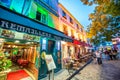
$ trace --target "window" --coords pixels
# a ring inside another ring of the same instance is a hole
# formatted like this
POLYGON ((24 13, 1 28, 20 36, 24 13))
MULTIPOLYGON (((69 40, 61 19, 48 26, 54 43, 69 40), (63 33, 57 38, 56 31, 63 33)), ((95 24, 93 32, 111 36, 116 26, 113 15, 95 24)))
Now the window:
POLYGON ((48 54, 52 54, 54 51, 55 45, 55 41, 49 40, 48 41, 48 54))
POLYGON ((74 24, 73 23, 73 21, 71 17, 70 18, 70 23, 74 24))
POLYGON ((62 18, 63 16, 66 20, 66 14, 63 10, 62 12, 62 18))
POLYGON ((37 11, 36 17, 36 21, 37 20, 41 22, 46 24, 47 22, 47 16, 45 14, 41 14, 41 13, 37 11))
POLYGON ((83 30, 84 29, 80 28, 80 31, 83 32, 83 30))
POLYGON ((67 26, 65 25, 63 25, 63 30, 64 34, 68 35, 68 33, 67 26))
POLYGON ((79 29, 79 27, 77 23, 76 25, 76 29, 79 29))
POLYGON ((46 17, 46 15, 44 13, 42 16, 42 22, 45 23, 47 22, 46 17))
POLYGON ((71 29, 71 37, 74 38, 75 38, 74 33, 73 29, 72 31, 71 29))
POLYGON ((36 20, 41 21, 41 13, 39 12, 37 12, 36 16, 36 20))

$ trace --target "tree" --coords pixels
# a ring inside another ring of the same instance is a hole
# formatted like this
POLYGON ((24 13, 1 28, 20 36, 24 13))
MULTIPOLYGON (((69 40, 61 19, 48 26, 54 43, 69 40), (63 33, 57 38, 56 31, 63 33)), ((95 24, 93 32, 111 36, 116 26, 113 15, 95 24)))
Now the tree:
MULTIPOLYGON (((120 35, 120 16, 115 16, 117 17, 112 17, 110 22, 109 23, 108 27, 101 28, 98 33, 97 31, 95 37, 94 35, 90 35, 92 36, 88 38, 91 38, 91 42, 92 42, 97 45, 97 44, 107 41, 111 41, 111 39, 115 37, 119 37, 120 35)), ((93 30, 89 30, 91 28, 87 28, 89 29, 87 30, 88 32, 88 36, 90 31, 91 32, 93 30)), ((90 27, 92 28, 94 27, 90 27)))
POLYGON ((95 11, 89 15, 89 20, 91 20, 92 21, 87 30, 87 35, 89 39, 90 37, 92 43, 93 42, 95 44, 97 44, 101 42, 101 40, 104 41, 110 41, 112 37, 116 35, 117 34, 119 34, 119 29, 118 29, 119 27, 116 28, 116 24, 120 25, 118 24, 120 24, 119 21, 115 22, 113 21, 116 21, 116 16, 120 16, 120 1, 118 0, 81 0, 81 2, 82 2, 86 5, 92 6, 90 5, 94 4, 98 5, 95 7, 95 11))
POLYGON ((120 10, 119 12, 120 8, 120 0, 81 0, 79 1, 83 2, 83 4, 91 6, 91 5, 95 4, 99 6, 100 9, 101 7, 102 12, 106 13, 104 14, 109 14, 113 16, 120 16, 120 10))

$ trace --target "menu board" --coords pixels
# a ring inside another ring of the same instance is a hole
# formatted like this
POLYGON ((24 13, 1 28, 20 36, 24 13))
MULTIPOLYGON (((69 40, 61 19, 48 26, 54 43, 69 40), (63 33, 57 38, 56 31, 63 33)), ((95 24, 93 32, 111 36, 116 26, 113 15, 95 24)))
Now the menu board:
POLYGON ((56 68, 56 66, 53 59, 52 55, 45 55, 45 60, 49 71, 52 70, 56 68))

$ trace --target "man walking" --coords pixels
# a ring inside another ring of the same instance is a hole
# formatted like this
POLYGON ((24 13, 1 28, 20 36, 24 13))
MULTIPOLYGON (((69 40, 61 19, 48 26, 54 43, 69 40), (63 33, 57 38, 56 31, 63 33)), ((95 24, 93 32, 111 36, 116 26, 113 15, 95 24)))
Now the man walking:
POLYGON ((102 53, 101 52, 97 50, 95 53, 96 55, 97 61, 99 65, 102 64, 102 53))

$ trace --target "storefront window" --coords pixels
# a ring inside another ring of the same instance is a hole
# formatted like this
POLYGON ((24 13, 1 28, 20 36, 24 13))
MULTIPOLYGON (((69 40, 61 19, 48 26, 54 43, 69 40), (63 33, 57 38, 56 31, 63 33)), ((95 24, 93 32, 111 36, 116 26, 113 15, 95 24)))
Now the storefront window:
POLYGON ((4 51, 3 52, 2 54, 6 55, 4 57, 9 60, 10 60, 11 64, 11 67, 7 67, 10 69, 10 72, 14 70, 13 69, 14 67, 16 71, 22 69, 20 68, 24 68, 32 74, 35 78, 35 80, 37 80, 38 76, 36 75, 38 75, 39 61, 39 50, 40 48, 39 45, 40 47, 39 43, 40 37, 33 35, 26 34, 10 30, 2 29, 0 27, 0 50, 4 51), (34 72, 34 74, 31 73, 34 72), (16 68, 17 67, 19 68, 16 68))

